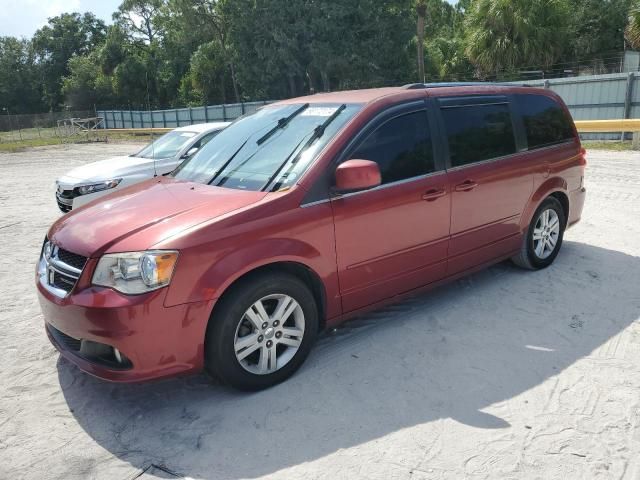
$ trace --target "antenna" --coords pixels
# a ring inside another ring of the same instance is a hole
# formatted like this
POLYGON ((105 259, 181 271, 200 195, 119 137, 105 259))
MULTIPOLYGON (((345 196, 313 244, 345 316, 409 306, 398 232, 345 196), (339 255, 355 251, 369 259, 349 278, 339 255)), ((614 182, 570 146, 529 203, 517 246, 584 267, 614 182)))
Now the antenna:
MULTIPOLYGON (((152 121, 152 128, 153 126, 153 114, 151 110, 150 103, 150 98, 149 83, 148 72, 145 72, 146 84, 147 100, 147 104, 148 112, 152 121)), ((153 130, 151 134, 151 139, 152 159, 153 165, 154 177, 157 177, 156 162, 155 156, 154 145, 155 140, 153 130)))

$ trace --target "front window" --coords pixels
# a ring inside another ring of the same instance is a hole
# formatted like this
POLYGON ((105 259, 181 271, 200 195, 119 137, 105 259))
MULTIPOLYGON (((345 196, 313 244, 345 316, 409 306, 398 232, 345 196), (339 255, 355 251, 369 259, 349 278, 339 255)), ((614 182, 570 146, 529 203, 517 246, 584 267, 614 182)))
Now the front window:
POLYGON ((161 159, 173 157, 178 154, 197 133, 186 131, 171 131, 157 139, 132 156, 136 157, 161 159))
POLYGON ((190 159, 183 163, 173 175, 177 178, 216 186, 257 191, 274 191, 294 184, 315 158, 317 154, 328 142, 360 109, 361 105, 329 104, 290 104, 286 105, 269 106, 236 121, 209 142, 190 159))
POLYGON ((426 111, 418 111, 396 117, 384 123, 368 136, 349 158, 356 159, 363 159, 376 162, 380 168, 382 184, 408 179, 430 173, 435 171, 433 149, 426 111))

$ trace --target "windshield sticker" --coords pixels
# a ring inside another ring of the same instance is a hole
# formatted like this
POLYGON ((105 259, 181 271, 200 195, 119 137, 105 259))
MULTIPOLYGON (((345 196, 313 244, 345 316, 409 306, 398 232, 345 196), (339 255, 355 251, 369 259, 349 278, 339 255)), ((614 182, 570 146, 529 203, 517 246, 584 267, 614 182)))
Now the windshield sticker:
POLYGON ((309 107, 300 114, 300 116, 328 117, 332 115, 337 109, 337 107, 309 107))
POLYGON ((191 132, 184 132, 179 135, 182 137, 190 138, 196 135, 195 133, 191 132))

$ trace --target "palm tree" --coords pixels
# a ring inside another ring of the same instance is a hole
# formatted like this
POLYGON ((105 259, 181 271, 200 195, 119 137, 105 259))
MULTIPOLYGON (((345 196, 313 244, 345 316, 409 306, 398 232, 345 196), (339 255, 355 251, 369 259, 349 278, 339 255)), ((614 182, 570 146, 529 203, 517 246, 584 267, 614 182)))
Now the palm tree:
POLYGON ((566 0, 477 0, 471 4, 465 23, 466 37, 466 45, 465 52, 482 77, 493 75, 500 78, 506 73, 512 73, 522 68, 548 68, 556 62, 564 50, 568 36, 569 14, 566 0))
POLYGON ((640 2, 636 0, 636 1, 630 10, 628 20, 628 24, 625 31, 625 38, 629 45, 632 49, 636 50, 640 49, 640 2))
POLYGON ((425 82, 425 74, 424 51, 425 25, 425 21, 427 10, 426 0, 417 0, 416 5, 416 10, 418 18, 417 21, 417 52, 418 64, 419 82, 425 82))

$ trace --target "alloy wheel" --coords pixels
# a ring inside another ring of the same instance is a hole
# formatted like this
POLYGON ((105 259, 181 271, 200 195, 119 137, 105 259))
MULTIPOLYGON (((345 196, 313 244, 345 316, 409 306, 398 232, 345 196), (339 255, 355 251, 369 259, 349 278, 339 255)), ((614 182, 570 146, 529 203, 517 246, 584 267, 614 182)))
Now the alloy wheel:
POLYGON ((535 254, 538 258, 543 260, 549 257, 555 249, 560 235, 560 220, 558 215, 554 209, 549 208, 541 212, 535 224, 533 232, 533 245, 535 254))
POLYGON ((239 322, 235 332, 234 349, 236 358, 242 367, 251 373, 261 375, 271 374, 285 366, 295 355, 302 343, 305 331, 305 320, 304 313, 299 303, 293 297, 283 294, 272 294, 264 297, 252 304, 245 312, 239 322))

